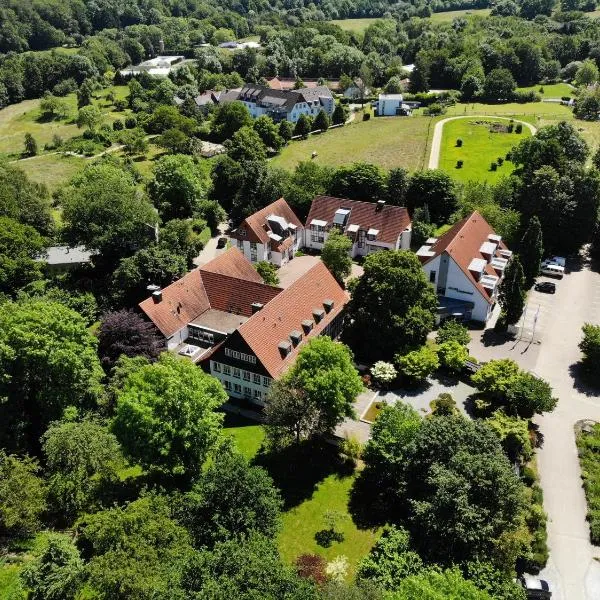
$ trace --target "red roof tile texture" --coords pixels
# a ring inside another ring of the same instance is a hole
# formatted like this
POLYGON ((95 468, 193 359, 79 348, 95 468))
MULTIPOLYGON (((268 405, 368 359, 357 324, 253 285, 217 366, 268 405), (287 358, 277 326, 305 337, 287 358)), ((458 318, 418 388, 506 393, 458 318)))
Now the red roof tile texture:
MULTIPOLYGON (((488 240, 489 235, 496 233, 479 212, 475 211, 470 215, 456 223, 431 246, 431 251, 436 254, 424 262, 426 264, 445 252, 449 254, 474 286, 489 303, 493 301, 487 292, 468 269, 469 265, 474 258, 485 258, 480 251, 481 245, 488 240)), ((483 271, 490 275, 499 275, 489 262, 483 271)), ((501 240, 498 249, 508 249, 501 240)))
POLYGON ((252 312, 252 303, 257 302, 265 304, 281 292, 281 288, 266 285, 248 260, 235 248, 231 248, 207 264, 190 272, 180 279, 162 290, 162 300, 157 302, 151 297, 140 303, 139 307, 166 337, 170 337, 210 308, 250 316, 252 312))
POLYGON ((266 244, 270 242, 268 234, 270 230, 267 221, 267 216, 274 215, 284 218, 289 223, 293 224, 297 227, 303 227, 301 222, 284 199, 281 198, 246 218, 232 235, 231 237, 235 239, 246 240, 252 242, 266 244), (239 232, 244 229, 246 234, 242 236, 239 232))
POLYGON ((260 311, 239 327, 238 332, 250 347, 258 359, 273 378, 277 378, 294 362, 300 348, 305 341, 319 335, 343 309, 350 297, 340 286, 322 262, 319 262, 291 285, 276 296, 260 311), (324 300, 333 300, 334 304, 333 308, 319 323, 315 323, 311 332, 307 336, 302 327, 302 321, 309 319, 314 321, 313 309, 324 309, 323 304, 324 300), (303 341, 284 358, 277 345, 282 341, 289 340, 290 333, 295 330, 302 332, 303 341))
POLYGON ((336 210, 343 208, 352 210, 346 225, 354 224, 365 230, 374 229, 378 230, 377 241, 389 244, 395 245, 401 233, 411 225, 411 220, 406 208, 386 204, 383 208, 379 209, 376 203, 359 201, 326 196, 318 196, 313 199, 310 211, 307 218, 306 227, 308 228, 313 219, 325 221, 332 224, 336 210))

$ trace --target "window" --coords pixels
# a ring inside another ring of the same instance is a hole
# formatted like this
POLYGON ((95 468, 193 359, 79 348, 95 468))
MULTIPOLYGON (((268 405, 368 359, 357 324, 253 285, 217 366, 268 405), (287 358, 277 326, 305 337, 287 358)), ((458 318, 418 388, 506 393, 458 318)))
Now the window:
POLYGON ((256 364, 256 356, 250 355, 237 351, 233 350, 229 348, 225 348, 225 355, 231 358, 244 361, 249 363, 256 364))
POLYGON ((241 237, 245 237, 246 235, 246 229, 244 228, 240 228, 239 230, 239 234, 241 237))
POLYGON ((317 225, 311 225, 311 236, 312 242, 319 243, 324 243, 324 238, 325 230, 323 226, 317 225))
POLYGON ((263 386, 265 387, 269 387, 271 383, 271 378, 264 376, 263 379, 263 386))
POLYGON ((254 397, 257 399, 261 399, 262 397, 262 392, 258 390, 254 390, 254 397))
POLYGON ((220 373, 221 371, 221 367, 220 363, 214 362, 213 363, 213 369, 215 372, 220 373))
POLYGON ((225 390, 230 391, 231 389, 231 382, 227 381, 225 381, 224 380, 223 385, 225 389, 225 390))
POLYGON ((242 377, 241 376, 241 373, 239 368, 233 368, 233 377, 238 378, 242 377))
POLYGON ((234 384, 234 392, 239 394, 240 392, 241 394, 241 385, 239 384, 234 384))
POLYGON ((431 283, 435 283, 436 279, 436 271, 431 271, 429 275, 429 282, 431 283))
POLYGON ((238 239, 237 242, 238 247, 241 251, 243 248, 243 241, 238 239))
POLYGON ((231 375, 231 367, 228 365, 224 365, 223 368, 223 374, 228 375, 228 376, 231 375))
POLYGON ((193 327, 189 327, 189 336, 191 339, 206 343, 212 345, 214 344, 214 334, 210 332, 200 329, 193 327))
POLYGON ((246 381, 250 381, 250 372, 244 370, 242 371, 243 379, 246 381))
POLYGON ((261 379, 260 375, 256 374, 253 374, 253 382, 256 384, 260 384, 261 379))
POLYGON ((244 387, 244 395, 248 397, 251 397, 251 389, 249 387, 245 386, 244 387))

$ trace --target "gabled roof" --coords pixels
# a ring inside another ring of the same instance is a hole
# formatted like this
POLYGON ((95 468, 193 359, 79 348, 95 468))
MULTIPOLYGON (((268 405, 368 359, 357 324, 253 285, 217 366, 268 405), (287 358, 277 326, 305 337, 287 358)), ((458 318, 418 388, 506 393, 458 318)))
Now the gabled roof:
POLYGON ((342 310, 349 299, 348 295, 340 286, 322 262, 318 262, 300 278, 279 294, 238 328, 238 333, 252 350, 272 378, 276 378, 294 362, 298 352, 307 339, 317 337, 342 310), (334 304, 330 312, 324 311, 324 318, 318 323, 314 323, 313 329, 308 334, 303 329, 302 322, 306 320, 314 320, 313 309, 323 310, 324 300, 332 300, 334 304), (281 341, 289 340, 292 331, 299 331, 303 333, 302 342, 284 357, 278 347, 281 341))
MULTIPOLYGON (((293 90, 296 83, 296 78, 274 77, 266 82, 271 89, 284 90, 293 90)), ((311 79, 301 78, 306 88, 314 88, 319 86, 318 79, 311 79)), ((327 86, 330 90, 339 88, 339 80, 333 80, 327 79, 327 86)))
POLYGON ((162 299, 156 302, 152 296, 140 303, 139 307, 166 337, 170 337, 205 312, 211 309, 243 315, 249 317, 252 313, 252 302, 259 302, 265 304, 281 292, 281 288, 266 285, 251 264, 237 248, 231 248, 205 265, 192 271, 177 281, 161 290, 162 299))
POLYGON ((310 211, 307 218, 306 227, 308 227, 313 219, 332 223, 336 210, 342 208, 351 209, 347 225, 357 225, 364 230, 374 229, 378 230, 377 241, 390 244, 395 244, 400 234, 411 225, 411 221, 407 209, 403 207, 386 205, 381 208, 376 203, 359 201, 326 196, 318 196, 313 199, 310 211))
POLYGON ((304 227, 284 198, 280 198, 271 204, 249 216, 244 220, 233 234, 232 238, 258 243, 266 244, 272 242, 268 235, 270 228, 266 218, 271 215, 275 215, 279 217, 283 217, 287 222, 299 227, 304 227), (240 230, 245 230, 245 235, 241 235, 240 230))
MULTIPOLYGON (((423 264, 427 264, 443 253, 447 253, 452 258, 472 284, 489 303, 493 301, 485 290, 481 282, 476 280, 469 268, 474 259, 482 259, 485 263, 482 274, 496 277, 497 273, 492 264, 488 263, 487 259, 481 252, 482 245, 487 242, 490 235, 495 235, 495 232, 479 212, 475 211, 470 215, 456 223, 430 247, 428 256, 423 264)), ((498 249, 507 249, 505 244, 500 241, 498 249)))

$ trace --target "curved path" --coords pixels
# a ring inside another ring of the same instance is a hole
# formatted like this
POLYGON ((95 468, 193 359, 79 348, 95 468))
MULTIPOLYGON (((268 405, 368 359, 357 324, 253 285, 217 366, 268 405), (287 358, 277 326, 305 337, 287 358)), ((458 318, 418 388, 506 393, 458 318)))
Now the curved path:
POLYGON ((484 115, 462 115, 445 118, 439 121, 435 124, 431 146, 430 155, 428 166, 429 169, 438 169, 441 147, 443 128, 446 123, 453 120, 468 118, 483 118, 497 120, 512 120, 525 126, 531 131, 532 135, 536 134, 537 129, 531 124, 527 122, 509 117, 492 116, 484 115))

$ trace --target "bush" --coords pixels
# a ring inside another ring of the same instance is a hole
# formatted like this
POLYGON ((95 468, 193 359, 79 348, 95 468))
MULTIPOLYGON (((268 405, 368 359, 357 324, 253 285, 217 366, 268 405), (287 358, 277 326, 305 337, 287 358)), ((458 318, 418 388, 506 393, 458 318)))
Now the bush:
POLYGON ((355 464, 361 458, 363 450, 363 446, 356 436, 352 435, 348 436, 346 433, 346 436, 340 445, 340 452, 355 464))
POLYGON ((125 128, 130 129, 137 127, 138 122, 136 117, 131 116, 126 118, 124 124, 125 124, 125 128))
POLYGON ((522 103, 541 102, 541 97, 535 91, 521 92, 518 91, 514 92, 513 101, 517 103, 522 103))
POLYGON ((321 556, 316 554, 302 554, 295 559, 294 565, 299 576, 304 578, 313 580, 317 585, 322 585, 328 580, 325 572, 327 564, 325 559, 321 556))
POLYGON ((436 116, 444 114, 446 112, 446 108, 441 104, 437 103, 433 103, 426 108, 425 107, 424 114, 431 116, 436 116))
POLYGON ((438 348, 438 354, 441 365, 451 372, 456 373, 460 372, 464 366, 465 361, 469 358, 468 350, 456 340, 450 340, 441 344, 438 348))
POLYGON ((462 147, 463 144, 463 140, 460 138, 459 137, 456 141, 456 147, 462 147))
POLYGON ((458 160, 456 166, 456 168, 460 169, 461 167, 462 169, 463 163, 464 165, 463 160, 458 160))
POLYGON ((600 326, 587 323, 582 326, 583 338, 579 345, 579 348, 583 355, 583 364, 585 369, 592 373, 597 373, 600 369, 600 326))
POLYGON ((119 119, 118 119, 113 122, 113 126, 112 126, 114 131, 119 131, 123 130, 124 126, 123 121, 122 121, 119 119))
POLYGON ((376 382, 385 386, 389 385, 391 383, 395 380, 397 376, 397 372, 393 364, 383 361, 377 361, 371 369, 371 373, 376 382))
POLYGON ((363 121, 367 121, 370 120, 371 116, 371 114, 369 113, 364 113, 362 119, 363 121))
POLYGON ((490 170, 492 171, 496 171, 498 166, 496 162, 492 162, 490 166, 490 170))
POLYGON ((425 380, 435 371, 439 368, 439 361, 436 351, 424 345, 420 349, 412 351, 403 356, 396 356, 396 362, 402 375, 408 379, 411 383, 419 383, 425 380))
POLYGON ((441 393, 438 397, 431 402, 432 414, 439 416, 451 416, 457 412, 456 403, 451 394, 447 393, 441 393))
POLYGON ((523 129, 523 125, 520 123, 518 123, 515 128, 515 133, 517 134, 521 134, 523 129))
POLYGON ((502 157, 498 157, 496 162, 500 167, 503 164, 504 160, 502 157))
POLYGON ((462 324, 455 320, 450 319, 445 321, 439 328, 436 338, 436 343, 439 344, 453 340, 464 346, 466 346, 470 341, 470 335, 467 328, 462 324))

